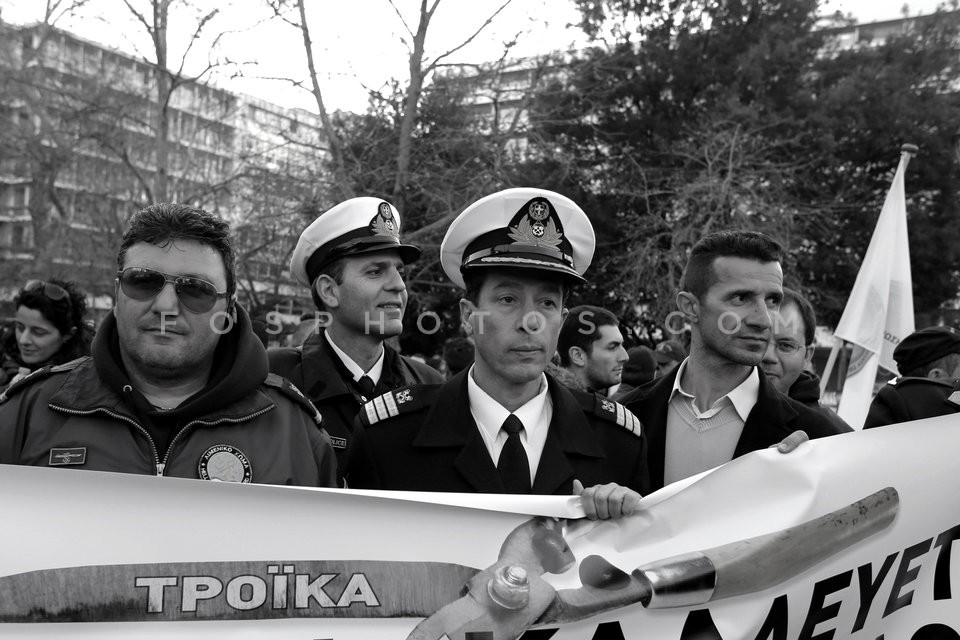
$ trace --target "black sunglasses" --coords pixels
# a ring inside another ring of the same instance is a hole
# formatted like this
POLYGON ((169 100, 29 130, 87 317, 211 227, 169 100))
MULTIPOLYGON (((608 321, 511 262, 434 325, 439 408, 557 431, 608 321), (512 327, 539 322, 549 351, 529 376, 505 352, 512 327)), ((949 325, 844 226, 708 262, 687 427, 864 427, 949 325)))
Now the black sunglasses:
POLYGON ((23 287, 24 292, 42 291, 43 295, 49 299, 54 301, 58 301, 66 299, 69 303, 70 298, 68 291, 62 287, 54 283, 47 282, 40 280, 30 280, 23 287))
POLYGON ((178 299, 183 306, 196 313, 204 313, 210 310, 219 298, 227 297, 227 292, 218 292, 214 284, 199 278, 187 276, 174 276, 151 269, 139 267, 129 267, 116 273, 121 289, 126 296, 135 300, 146 300, 156 296, 162 290, 166 283, 172 283, 178 299))

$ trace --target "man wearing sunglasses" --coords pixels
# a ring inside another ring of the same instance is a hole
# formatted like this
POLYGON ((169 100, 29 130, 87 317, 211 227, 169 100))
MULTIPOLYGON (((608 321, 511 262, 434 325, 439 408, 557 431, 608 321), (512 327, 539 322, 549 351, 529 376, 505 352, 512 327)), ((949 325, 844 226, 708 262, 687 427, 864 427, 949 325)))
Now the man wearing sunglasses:
POLYGON ((379 198, 359 197, 342 202, 320 216, 304 230, 292 256, 290 266, 292 275, 303 285, 310 288, 320 322, 317 331, 307 338, 301 347, 273 349, 268 352, 271 371, 290 380, 309 397, 321 412, 339 461, 343 465, 355 418, 362 404, 378 395, 406 385, 442 382, 442 376, 430 366, 402 356, 384 341, 401 334, 407 293, 403 278, 405 266, 420 257, 420 249, 400 242, 400 216, 396 208, 379 198))
POLYGON ((228 481, 315 486, 335 486, 336 457, 315 408, 288 382, 269 373, 265 349, 253 333, 249 316, 236 302, 233 246, 227 223, 205 211, 178 204, 156 204, 135 214, 119 249, 114 311, 103 320, 94 340, 92 357, 43 369, 9 388, 0 398, 0 463, 47 466, 228 481))

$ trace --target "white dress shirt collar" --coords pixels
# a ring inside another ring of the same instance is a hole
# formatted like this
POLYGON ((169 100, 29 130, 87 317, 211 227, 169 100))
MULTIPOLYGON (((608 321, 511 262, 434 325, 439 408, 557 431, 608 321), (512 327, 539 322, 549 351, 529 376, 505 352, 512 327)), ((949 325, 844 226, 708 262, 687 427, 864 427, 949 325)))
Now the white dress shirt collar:
MULTIPOLYGON (((742 383, 719 399, 703 413, 703 415, 716 413, 724 399, 728 399, 734 407, 742 421, 746 422, 749 415, 759 398, 760 381, 757 367, 753 367, 752 371, 742 383)), ((679 393, 692 400, 696 398, 681 387, 681 381, 685 368, 689 362, 689 357, 678 366, 676 377, 674 381, 669 400, 679 393)), ((694 409, 699 413, 697 405, 693 402, 694 409)))
MULTIPOLYGON (((531 485, 534 482, 545 445, 553 412, 552 400, 548 392, 549 386, 545 375, 541 374, 539 391, 534 397, 512 413, 524 424, 524 430, 521 434, 521 442, 527 454, 531 473, 531 485)), ((477 385, 473 377, 473 366, 467 375, 468 396, 471 414, 477 426, 492 461, 496 465, 503 447, 507 439, 507 434, 500 429, 510 412, 492 397, 477 385)))
POLYGON ((376 386, 381 376, 385 358, 385 349, 382 344, 379 357, 370 370, 365 372, 355 361, 340 348, 336 344, 328 332, 324 330, 324 335, 330 345, 346 367, 353 377, 353 381, 358 381, 361 377, 365 375, 369 377, 376 386))

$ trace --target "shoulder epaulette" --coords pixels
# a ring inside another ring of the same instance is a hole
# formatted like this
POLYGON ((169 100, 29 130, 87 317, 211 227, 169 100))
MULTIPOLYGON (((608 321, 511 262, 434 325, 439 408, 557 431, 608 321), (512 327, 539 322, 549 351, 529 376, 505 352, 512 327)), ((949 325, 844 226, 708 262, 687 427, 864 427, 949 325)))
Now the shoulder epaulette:
POLYGON ((383 394, 363 404, 358 415, 363 426, 369 426, 404 413, 408 413, 428 406, 432 403, 435 389, 441 385, 413 385, 396 389, 383 394))
POLYGON ((585 411, 610 422, 613 422, 639 436, 642 432, 642 424, 636 416, 622 404, 596 394, 578 394, 581 399, 581 404, 585 411))
POLYGON ((58 373, 71 370, 77 367, 88 356, 86 356, 58 365, 51 365, 38 369, 9 385, 0 395, 0 404, 2 404, 25 388, 39 381, 58 373))
POLYGON ((312 402, 291 382, 285 378, 270 372, 264 381, 264 384, 279 391, 286 397, 299 405, 312 416, 315 423, 322 426, 322 415, 312 402))
POLYGON ((924 377, 905 376, 896 378, 888 383, 890 385, 900 387, 915 384, 931 384, 943 386, 949 388, 953 388, 955 384, 955 380, 943 380, 924 377))

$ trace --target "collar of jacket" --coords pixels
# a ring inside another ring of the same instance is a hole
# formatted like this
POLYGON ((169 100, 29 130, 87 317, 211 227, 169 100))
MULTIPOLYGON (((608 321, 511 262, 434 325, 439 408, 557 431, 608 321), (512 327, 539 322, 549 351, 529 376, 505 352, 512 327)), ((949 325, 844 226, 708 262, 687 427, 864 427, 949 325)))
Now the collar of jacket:
MULTIPOLYGON (((675 367, 665 375, 642 386, 627 396, 621 398, 621 402, 637 416, 645 427, 648 441, 648 464, 652 489, 656 490, 664 486, 664 473, 666 430, 669 400, 679 367, 675 367)), ((763 372, 758 368, 760 383, 757 402, 748 416, 734 452, 734 458, 751 451, 764 448, 785 438, 792 430, 783 426, 798 414, 786 397, 776 391, 763 372)))
MULTIPOLYGON (((503 485, 470 412, 467 385, 468 368, 452 378, 439 389, 437 400, 429 410, 413 442, 413 446, 431 448, 462 448, 453 464, 477 492, 499 493, 503 491, 503 485)), ((553 416, 532 489, 533 494, 552 494, 569 485, 575 475, 567 456, 572 455, 603 459, 604 454, 576 397, 547 373, 548 389, 553 405, 553 416)))
MULTIPOLYGON (((315 402, 321 402, 329 398, 345 395, 354 395, 354 389, 348 385, 347 380, 352 380, 352 376, 330 345, 325 335, 325 328, 307 338, 302 347, 302 375, 305 388, 301 391, 315 402), (338 375, 329 375, 334 371, 338 375)), ((384 362, 378 388, 394 388, 404 382, 395 378, 395 372, 399 370, 400 355, 384 342, 384 362)))
POLYGON ((818 406, 820 395, 820 378, 816 374, 803 370, 788 391, 788 395, 795 400, 804 404, 818 406))
MULTIPOLYGON (((112 390, 100 377, 92 357, 87 357, 75 368, 69 372, 62 385, 49 399, 49 406, 69 412, 92 413, 103 411, 120 415, 137 423, 142 422, 133 408, 133 402, 112 390)), ((273 408, 275 404, 264 392, 257 390, 207 415, 191 416, 190 420, 205 422, 225 420, 232 421, 242 421, 262 412, 273 408)))

